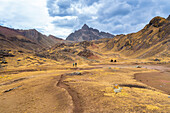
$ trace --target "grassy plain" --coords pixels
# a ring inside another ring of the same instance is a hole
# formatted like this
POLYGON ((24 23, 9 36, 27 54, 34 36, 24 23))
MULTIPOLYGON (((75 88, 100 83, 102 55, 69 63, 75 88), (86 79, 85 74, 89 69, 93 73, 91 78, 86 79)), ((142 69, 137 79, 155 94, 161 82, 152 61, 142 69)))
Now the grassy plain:
MULTIPOLYGON (((170 100, 166 92, 146 84, 133 78, 136 73, 153 73, 162 71, 163 72, 169 72, 169 64, 158 64, 154 62, 149 59, 129 59, 120 55, 121 54, 115 53, 105 52, 105 53, 98 51, 98 62, 92 63, 87 62, 77 57, 78 67, 73 67, 72 64, 74 62, 61 62, 49 59, 41 58, 33 56, 29 54, 18 54, 18 56, 13 58, 7 58, 6 60, 11 63, 6 66, 1 72, 0 77, 0 112, 3 113, 48 113, 46 112, 55 113, 70 113, 74 112, 79 113, 83 112, 86 113, 113 113, 128 112, 141 113, 145 112, 152 113, 163 112, 168 113, 170 110, 170 100), (115 94, 112 88, 114 84, 119 84, 123 89, 121 93, 115 94), (163 67, 162 70, 157 70, 152 65, 158 65, 163 67), (147 67, 137 68, 136 69, 136 65, 144 65, 147 67), (71 74, 74 72, 80 72, 82 75, 71 74), (118 62, 110 62, 110 59, 116 59, 118 62), (6 92, 4 91, 14 88, 13 90, 6 92), (167 70, 163 70, 165 68, 167 70)), ((92 50, 95 52, 95 49, 92 50)))

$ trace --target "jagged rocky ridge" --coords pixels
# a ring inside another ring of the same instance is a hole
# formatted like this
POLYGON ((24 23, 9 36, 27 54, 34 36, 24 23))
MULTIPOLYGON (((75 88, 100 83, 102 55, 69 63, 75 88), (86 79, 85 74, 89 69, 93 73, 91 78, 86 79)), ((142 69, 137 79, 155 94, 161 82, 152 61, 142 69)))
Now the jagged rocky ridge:
POLYGON ((86 41, 84 40, 88 41, 93 40, 97 40, 103 38, 112 38, 115 36, 109 33, 101 32, 99 32, 99 30, 91 28, 89 28, 85 23, 84 26, 80 29, 78 31, 74 31, 76 32, 70 34, 66 39, 66 40, 77 41, 86 41))

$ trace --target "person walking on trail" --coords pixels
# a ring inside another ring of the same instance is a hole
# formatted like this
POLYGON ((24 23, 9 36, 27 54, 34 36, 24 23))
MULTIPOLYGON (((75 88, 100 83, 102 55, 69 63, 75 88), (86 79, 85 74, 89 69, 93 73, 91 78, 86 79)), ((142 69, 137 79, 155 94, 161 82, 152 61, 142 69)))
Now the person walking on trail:
POLYGON ((77 61, 75 64, 75 67, 77 67, 77 61))

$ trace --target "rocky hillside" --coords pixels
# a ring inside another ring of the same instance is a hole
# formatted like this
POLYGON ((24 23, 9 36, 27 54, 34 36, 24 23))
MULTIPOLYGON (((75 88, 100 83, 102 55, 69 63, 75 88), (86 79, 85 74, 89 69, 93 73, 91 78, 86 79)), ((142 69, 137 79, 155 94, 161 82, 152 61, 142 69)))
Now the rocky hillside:
POLYGON ((3 49, 21 49, 34 50, 38 48, 42 48, 42 46, 27 38, 22 35, 17 31, 16 30, 1 26, 0 27, 0 48, 3 49))
POLYGON ((101 32, 99 32, 99 30, 91 28, 89 28, 85 23, 84 25, 80 30, 76 31, 75 32, 70 34, 66 39, 66 40, 77 41, 86 41, 84 40, 88 41, 93 40, 97 40, 103 38, 112 38, 115 36, 109 33, 101 32))
POLYGON ((35 29, 31 29, 29 30, 18 30, 18 32, 19 32, 24 36, 37 43, 43 46, 44 47, 49 47, 55 45, 57 42, 63 40, 61 39, 51 35, 47 36, 42 34, 36 30, 35 29))
POLYGON ((170 24, 169 17, 166 19, 158 16, 154 18, 144 27, 144 28, 136 33, 132 33, 127 35, 120 35, 116 36, 107 43, 105 47, 106 50, 120 52, 127 56, 130 56, 140 58, 144 58, 153 56, 160 57, 162 56, 167 57, 165 56, 170 57, 170 24))

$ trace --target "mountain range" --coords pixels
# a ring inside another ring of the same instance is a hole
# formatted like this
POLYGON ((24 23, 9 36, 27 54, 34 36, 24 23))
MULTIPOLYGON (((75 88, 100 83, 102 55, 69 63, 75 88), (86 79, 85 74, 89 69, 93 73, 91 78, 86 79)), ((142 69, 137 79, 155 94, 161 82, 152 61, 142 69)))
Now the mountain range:
POLYGON ((8 28, 6 27, 0 26, 0 48, 3 49, 22 49, 20 48, 31 50, 35 50, 33 49, 38 48, 42 47, 42 46, 36 43, 30 39, 20 34, 17 30, 8 28))
POLYGON ((57 43, 61 42, 64 40, 51 35, 47 36, 42 34, 36 30, 35 29, 25 30, 18 30, 5 27, 1 26, 0 27, 0 43, 1 43, 0 45, 1 49, 8 49, 6 48, 11 49, 21 49, 34 50, 44 48, 50 47, 56 44, 57 43))
POLYGON ((82 28, 77 31, 75 31, 75 32, 70 34, 66 39, 67 40, 76 41, 80 41, 78 42, 82 41, 86 41, 84 40, 88 41, 93 40, 97 40, 103 38, 112 38, 115 36, 109 33, 101 32, 99 32, 99 30, 91 28, 85 24, 84 24, 82 28))
POLYGON ((46 48, 70 47, 74 47, 75 45, 80 46, 83 44, 83 48, 87 48, 89 45, 89 43, 91 47, 92 45, 96 47, 97 47, 99 43, 101 47, 102 44, 102 46, 101 50, 106 51, 118 52, 126 56, 130 56, 136 58, 144 58, 153 56, 162 57, 169 57, 170 55, 170 51, 169 53, 170 47, 170 16, 166 19, 162 17, 157 16, 152 19, 143 29, 135 33, 131 33, 126 35, 120 34, 122 35, 117 35, 115 36, 111 34, 103 32, 99 32, 99 30, 88 27, 85 23, 81 29, 72 33, 64 40, 51 35, 47 36, 42 34, 36 30, 35 29, 25 30, 18 30, 0 26, 0 45, 1 49, 19 49, 34 50, 46 48), (82 41, 88 41, 90 42, 88 43, 81 43, 81 40, 82 41), (94 42, 96 43, 94 44, 90 44, 94 42), (67 43, 68 44, 63 44, 63 43, 67 43))
POLYGON ((17 30, 18 32, 22 34, 22 35, 35 42, 38 44, 42 45, 44 47, 49 47, 54 45, 59 41, 64 40, 59 38, 58 38, 52 35, 47 36, 42 34, 36 30, 35 29, 32 29, 28 30, 17 30))

